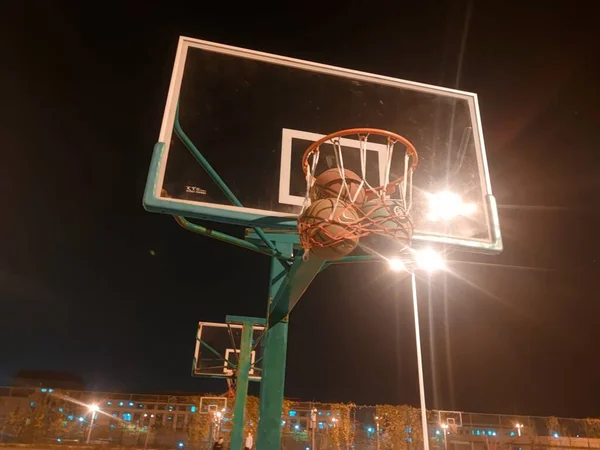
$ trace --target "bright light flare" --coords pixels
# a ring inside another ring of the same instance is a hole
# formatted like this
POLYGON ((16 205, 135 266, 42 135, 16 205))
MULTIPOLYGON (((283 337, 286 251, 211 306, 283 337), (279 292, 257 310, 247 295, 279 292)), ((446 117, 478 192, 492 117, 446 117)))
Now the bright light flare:
POLYGON ((88 409, 92 412, 97 412, 101 409, 100 408, 98 405, 94 404, 90 405, 89 404, 88 409))
POLYGON ((429 194, 429 209, 427 217, 430 221, 436 222, 441 221, 447 221, 459 216, 469 216, 475 213, 477 209, 475 203, 465 203, 458 194, 446 190, 435 194, 429 194))
POLYGON ((416 263, 419 268, 428 272, 433 272, 438 270, 442 270, 446 268, 445 263, 441 255, 432 249, 429 248, 418 251, 416 254, 416 263))
POLYGON ((406 267, 404 263, 401 259, 395 258, 390 258, 388 261, 389 266, 391 270, 397 272, 402 271, 406 269, 406 267))

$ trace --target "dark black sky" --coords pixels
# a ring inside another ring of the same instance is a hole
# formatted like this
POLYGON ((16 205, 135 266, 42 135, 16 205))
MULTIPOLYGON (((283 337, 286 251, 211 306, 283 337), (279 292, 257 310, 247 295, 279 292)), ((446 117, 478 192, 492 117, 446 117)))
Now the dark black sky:
MULTIPOLYGON (((2 101, 0 183, 3 215, 0 225, 0 382, 8 383, 17 369, 28 368, 71 371, 83 375, 92 387, 136 391, 205 389, 206 383, 189 377, 196 321, 223 321, 226 314, 264 315, 269 266, 267 258, 184 232, 171 218, 144 212, 140 202, 152 148, 158 134, 178 36, 185 35, 424 82, 454 86, 467 2, 398 2, 393 10, 371 3, 337 10, 319 5, 256 11, 227 4, 220 12, 169 2, 159 7, 144 1, 86 3, 85 10, 64 2, 22 2, 6 12, 2 32, 2 101)), ((452 264, 469 283, 449 277, 444 301, 444 277, 435 275, 431 299, 421 295, 429 406, 447 409, 574 416, 600 415, 600 365, 598 358, 600 311, 600 221, 599 96, 597 62, 600 33, 581 2, 504 2, 474 2, 459 88, 479 93, 494 190, 500 206, 506 249, 499 257, 454 255, 468 261, 488 264, 452 264)), ((332 267, 318 277, 291 317, 286 393, 290 397, 370 403, 418 403, 413 327, 408 281, 386 273, 377 265, 332 267)))

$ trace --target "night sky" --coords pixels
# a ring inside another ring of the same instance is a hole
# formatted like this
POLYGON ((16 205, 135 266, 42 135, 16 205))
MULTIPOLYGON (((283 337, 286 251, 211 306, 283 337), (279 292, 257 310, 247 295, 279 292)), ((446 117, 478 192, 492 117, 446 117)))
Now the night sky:
MULTIPOLYGON (((153 147, 158 135, 178 37, 184 35, 417 81, 455 87, 468 2, 408 2, 391 10, 382 6, 310 7, 258 11, 227 4, 221 12, 169 2, 160 7, 141 1, 95 2, 83 10, 62 2, 19 2, 7 11, 1 33, 2 104, 0 178, 3 217, 0 223, 0 383, 7 384, 19 369, 68 371, 83 376, 90 388, 140 392, 225 390, 225 382, 211 383, 189 377, 197 320, 224 321, 226 314, 264 316, 270 259, 183 231, 172 218, 145 212, 140 202, 153 147)), ((599 73, 596 69, 600 37, 594 15, 579 2, 504 2, 473 2, 458 88, 478 92, 494 192, 499 204, 506 250, 499 256, 451 255, 468 263, 449 264, 465 280, 434 274, 430 299, 423 279, 420 283, 428 407, 468 411, 600 417, 600 363, 598 359, 600 312, 600 241, 599 73)), ((308 400, 419 404, 409 280, 387 272, 382 264, 331 267, 319 275, 291 316, 286 396, 308 400)), ((220 229, 240 236, 241 229, 216 225, 220 229)))

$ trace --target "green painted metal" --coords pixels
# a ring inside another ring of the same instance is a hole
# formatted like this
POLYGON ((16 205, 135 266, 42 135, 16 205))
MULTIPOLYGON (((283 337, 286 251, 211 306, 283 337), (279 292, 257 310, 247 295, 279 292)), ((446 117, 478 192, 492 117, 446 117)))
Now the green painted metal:
MULTIPOLYGON (((197 148, 186 134, 181 126, 179 119, 179 103, 177 106, 174 124, 174 129, 177 135, 182 142, 200 164, 205 171, 234 206, 242 207, 243 205, 208 161, 197 148)), ((268 239, 260 228, 256 227, 253 229, 256 234, 262 241, 264 245, 274 253, 276 253, 276 248, 272 241, 268 239)))
POLYGON ((249 373, 251 366, 251 353, 253 326, 252 322, 243 322, 239 361, 239 369, 237 370, 236 387, 236 396, 233 419, 233 427, 231 435, 231 439, 230 450, 242 450, 242 446, 244 435, 245 413, 249 379, 249 373))
POLYGON ((270 304, 270 309, 268 317, 268 326, 270 327, 285 319, 295 306, 310 284, 323 268, 326 262, 311 255, 306 259, 303 258, 303 252, 298 253, 291 268, 270 304))
POLYGON ((253 251, 269 256, 291 261, 292 257, 285 257, 279 252, 277 252, 251 242, 214 230, 205 227, 188 221, 185 217, 179 216, 174 216, 174 218, 181 227, 189 231, 209 237, 230 244, 253 251))
MULTIPOLYGON (((293 230, 273 230, 266 228, 262 228, 262 230, 268 239, 281 243, 290 243, 294 244, 295 248, 300 248, 300 242, 298 233, 297 229, 293 230)), ((245 238, 249 241, 255 243, 259 246, 262 242, 262 239, 251 229, 245 229, 245 238)))
POLYGON ((157 213, 188 217, 215 222, 252 227, 273 227, 279 229, 296 230, 297 224, 295 219, 287 217, 274 217, 234 210, 223 209, 183 202, 158 195, 159 185, 164 168, 164 161, 165 143, 157 142, 154 147, 143 198, 143 206, 147 211, 157 213))
POLYGON ((226 323, 233 324, 239 324, 250 323, 257 326, 266 326, 266 319, 264 318, 251 317, 247 316, 227 315, 226 318, 226 323))
MULTIPOLYGON (((287 352, 288 323, 287 319, 278 322, 269 327, 264 338, 264 345, 259 413, 260 417, 257 433, 256 449, 264 450, 279 450, 281 446, 281 424, 283 408, 285 373, 287 352)), ((268 315, 272 312, 273 299, 285 284, 289 276, 276 260, 272 258, 270 279, 268 315)), ((293 244, 275 242, 276 246, 282 253, 291 255, 293 251, 293 244)), ((280 307, 286 309, 288 299, 281 297, 280 307)))

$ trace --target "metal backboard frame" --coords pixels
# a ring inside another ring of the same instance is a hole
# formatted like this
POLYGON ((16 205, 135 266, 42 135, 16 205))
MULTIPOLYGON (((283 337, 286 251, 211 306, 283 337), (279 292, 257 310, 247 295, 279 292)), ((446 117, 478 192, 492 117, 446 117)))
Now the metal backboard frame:
POLYGON ((221 412, 226 411, 228 402, 226 397, 213 397, 208 396, 200 398, 199 413, 202 414, 213 414, 217 412, 221 412))
MULTIPOLYGON (((224 337, 230 338, 230 329, 234 336, 243 329, 241 324, 228 323, 199 322, 197 331, 192 372, 192 376, 215 378, 229 378, 235 375, 232 369, 238 362, 237 356, 240 352, 240 341, 231 343, 229 338, 225 344, 224 337), (219 342, 212 341, 207 336, 207 330, 220 330, 219 342)), ((250 356, 251 366, 249 373, 249 379, 253 381, 260 381, 262 374, 262 336, 266 327, 259 325, 253 325, 254 338, 253 349, 250 356)))
MULTIPOLYGON (((459 238, 438 233, 422 233, 417 229, 413 238, 414 243, 426 243, 443 244, 473 251, 496 253, 502 251, 502 244, 497 207, 492 193, 478 102, 476 94, 347 69, 244 49, 185 37, 181 37, 179 44, 158 143, 155 148, 144 197, 144 206, 150 211, 247 226, 264 226, 280 229, 295 229, 297 211, 285 212, 214 203, 208 203, 164 196, 163 186, 171 142, 175 139, 174 130, 177 126, 178 105, 189 49, 212 52, 314 73, 327 75, 385 86, 450 97, 467 103, 470 116, 472 137, 477 160, 479 187, 481 194, 481 209, 485 216, 487 234, 485 238, 459 238)), ((292 160, 288 156, 289 146, 286 142, 286 133, 312 134, 308 131, 281 128, 282 142, 280 160, 281 173, 278 193, 281 204, 298 206, 299 198, 285 189, 292 160)))

